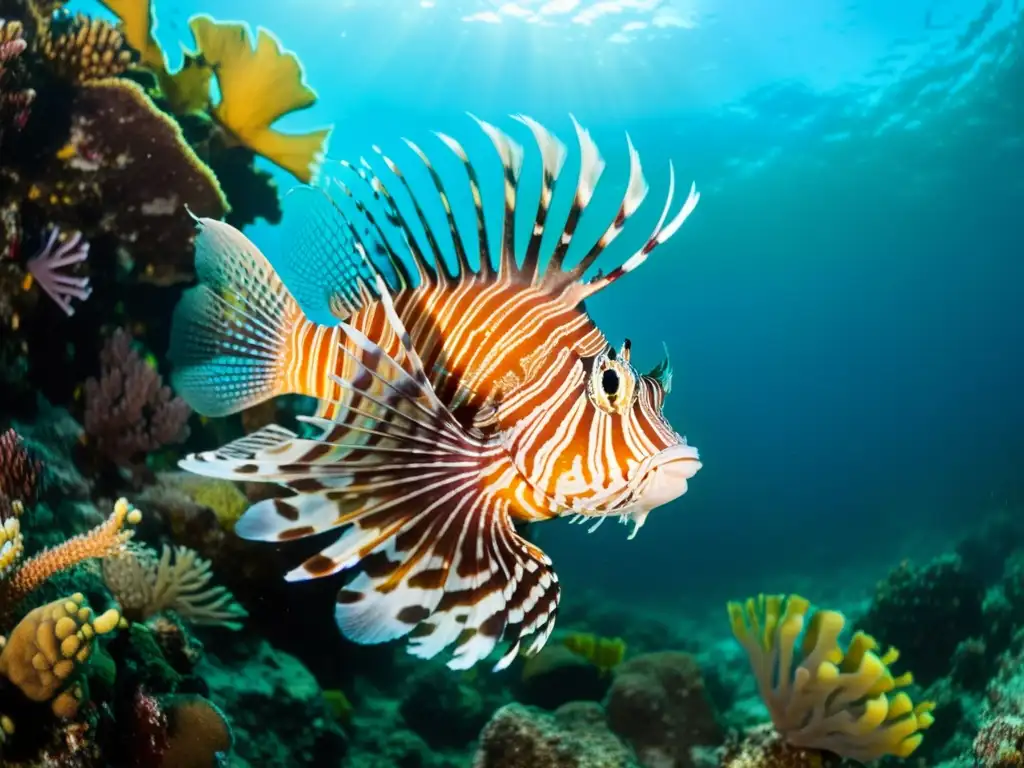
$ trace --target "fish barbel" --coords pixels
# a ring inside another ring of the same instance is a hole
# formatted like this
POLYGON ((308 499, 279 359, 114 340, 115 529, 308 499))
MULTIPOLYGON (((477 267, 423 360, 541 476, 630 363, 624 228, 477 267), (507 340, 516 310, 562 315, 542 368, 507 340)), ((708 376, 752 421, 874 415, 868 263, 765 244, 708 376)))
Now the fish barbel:
POLYGON ((334 611, 339 628, 353 642, 376 643, 407 636, 411 653, 427 659, 450 648, 449 667, 465 670, 502 646, 496 669, 543 647, 553 628, 561 590, 549 556, 517 533, 514 524, 570 516, 599 523, 611 515, 634 523, 634 535, 651 510, 681 496, 700 465, 697 451, 667 422, 662 409, 673 375, 667 358, 646 375, 634 370, 628 339, 616 350, 589 317, 583 302, 635 269, 680 228, 699 200, 695 187, 670 219, 676 177, 670 163, 668 198, 653 233, 622 265, 587 280, 584 276, 637 210, 648 192, 638 153, 627 135, 630 176, 616 216, 575 266, 566 265, 566 254, 605 165, 590 134, 573 119, 580 152, 580 169, 570 211, 549 257, 540 258, 555 188, 567 150, 553 134, 531 118, 516 116, 537 142, 541 162, 540 195, 526 249, 517 250, 516 219, 523 150, 508 134, 477 119, 498 152, 503 170, 504 207, 500 243, 491 249, 476 169, 458 140, 437 134, 466 168, 476 221, 477 265, 455 219, 444 180, 422 148, 406 140, 429 174, 447 224, 453 257, 447 259, 424 205, 395 161, 374 147, 394 187, 402 189, 402 205, 368 161, 347 165, 362 193, 336 180, 337 200, 322 188, 302 187, 288 194, 284 252, 268 259, 234 227, 199 218, 195 249, 199 284, 188 291, 175 311, 171 349, 174 386, 196 411, 211 417, 231 414, 287 392, 312 396, 320 402, 306 437, 274 424, 216 450, 190 455, 179 463, 188 471, 221 479, 278 483, 292 495, 254 503, 235 527, 241 537, 278 543, 344 528, 341 537, 288 574, 289 581, 319 578, 351 569, 355 574, 339 591, 334 611))

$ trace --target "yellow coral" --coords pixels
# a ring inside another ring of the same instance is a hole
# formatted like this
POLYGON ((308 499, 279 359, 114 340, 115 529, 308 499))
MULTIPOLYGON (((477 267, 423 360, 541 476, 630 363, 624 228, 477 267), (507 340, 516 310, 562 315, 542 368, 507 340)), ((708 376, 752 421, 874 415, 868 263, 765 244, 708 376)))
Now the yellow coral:
POLYGON ((15 564, 23 554, 23 539, 20 528, 19 516, 23 507, 19 501, 10 505, 12 516, 6 518, 0 517, 0 558, 0 579, 13 569, 15 564))
POLYGON ((252 45, 248 25, 235 22, 220 22, 202 14, 192 17, 189 23, 202 57, 216 72, 221 98, 213 110, 214 117, 241 143, 290 172, 306 184, 311 181, 322 159, 323 146, 330 132, 329 128, 302 134, 284 134, 270 126, 284 115, 312 106, 317 101, 317 94, 303 82, 302 68, 295 54, 282 51, 280 44, 270 32, 262 28, 258 29, 255 50, 252 45))
POLYGON ((575 654, 585 659, 605 673, 617 666, 624 658, 626 650, 626 642, 620 638, 599 637, 591 633, 573 632, 565 636, 563 640, 565 647, 575 654))
POLYGON ((79 593, 68 598, 60 599, 31 611, 18 624, 0 651, 0 674, 8 678, 28 699, 38 702, 50 702, 54 713, 61 717, 74 717, 82 696, 80 688, 69 684, 77 668, 89 658, 96 637, 110 633, 121 624, 119 611, 112 609, 96 617, 85 603, 84 596, 79 593))
POLYGON ((55 575, 88 559, 105 557, 121 550, 133 535, 132 527, 141 521, 141 512, 130 505, 126 499, 122 498, 115 503, 113 512, 107 520, 89 531, 69 539, 58 546, 45 550, 12 570, 6 578, 0 579, 0 615, 55 575))
POLYGON ((770 711, 774 727, 791 746, 823 750, 863 762, 889 755, 907 757, 921 744, 924 730, 932 724, 934 703, 925 701, 915 706, 904 691, 888 694, 913 682, 909 673, 895 677, 889 668, 899 657, 894 648, 879 656, 875 639, 857 631, 844 652, 837 642, 846 620, 839 612, 816 610, 807 622, 810 602, 796 595, 761 595, 741 603, 729 602, 728 609, 734 634, 747 651, 762 697, 770 711), (795 645, 802 636, 799 652, 795 645))

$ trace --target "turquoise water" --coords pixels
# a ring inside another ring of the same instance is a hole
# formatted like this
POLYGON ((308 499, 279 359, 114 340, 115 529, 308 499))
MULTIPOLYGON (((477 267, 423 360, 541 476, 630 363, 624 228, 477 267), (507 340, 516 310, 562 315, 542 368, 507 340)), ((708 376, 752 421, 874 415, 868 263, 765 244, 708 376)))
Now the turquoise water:
MULTIPOLYGON (((432 129, 457 136, 480 165, 493 228, 498 225, 500 178, 493 150, 465 112, 496 123, 533 147, 507 114, 525 112, 570 141, 570 112, 591 130, 608 162, 594 213, 613 210, 627 173, 624 132, 628 131, 645 162, 652 195, 636 222, 602 263, 616 265, 645 237, 661 209, 670 159, 683 186, 695 180, 703 200, 680 234, 644 266, 594 301, 590 310, 613 341, 630 336, 641 367, 656 362, 666 341, 676 368, 669 418, 701 450, 704 467, 682 499, 654 513, 636 540, 626 543, 625 529, 609 525, 593 535, 553 522, 538 533, 571 591, 585 585, 619 597, 677 606, 837 577, 848 568, 887 565, 903 554, 931 547, 988 509, 1020 500, 1024 415, 1021 393, 1024 169, 1024 16, 1017 2, 823 2, 819 0, 604 0, 496 3, 443 0, 206 0, 157 3, 160 39, 171 52, 188 39, 187 17, 198 11, 267 27, 300 56, 321 102, 281 124, 296 129, 335 124, 329 157, 356 159, 378 145, 398 159, 408 157, 399 137, 415 139, 444 167, 456 167, 432 129)), ((280 230, 258 225, 247 233, 267 250, 275 249, 280 230)), ((523 179, 536 179, 536 158, 530 158, 523 179)), ((453 196, 466 222, 466 192, 453 196)))

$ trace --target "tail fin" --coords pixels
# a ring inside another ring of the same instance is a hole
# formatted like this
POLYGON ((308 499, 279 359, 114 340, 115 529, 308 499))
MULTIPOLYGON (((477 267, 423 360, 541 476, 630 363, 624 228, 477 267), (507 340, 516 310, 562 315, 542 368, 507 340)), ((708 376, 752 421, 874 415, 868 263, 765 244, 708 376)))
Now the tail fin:
POLYGON ((197 220, 199 232, 196 237, 196 271, 201 284, 186 292, 175 311, 172 324, 170 358, 174 366, 172 385, 194 410, 206 416, 222 416, 232 414, 282 393, 287 360, 288 343, 292 330, 304 317, 296 302, 260 250, 233 226, 204 217, 197 220))

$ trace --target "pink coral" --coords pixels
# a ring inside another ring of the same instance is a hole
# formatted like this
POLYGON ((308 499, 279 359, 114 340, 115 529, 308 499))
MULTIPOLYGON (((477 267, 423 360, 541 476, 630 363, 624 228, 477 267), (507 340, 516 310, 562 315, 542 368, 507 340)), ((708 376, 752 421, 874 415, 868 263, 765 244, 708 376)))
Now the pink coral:
MULTIPOLYGON (((0 20, 0 118, 5 123, 9 117, 16 129, 23 127, 28 117, 28 109, 36 93, 30 89, 20 89, 14 86, 15 78, 12 74, 12 68, 22 53, 26 50, 27 44, 22 35, 23 30, 20 22, 0 20)), ((3 134, 3 125, 0 121, 0 140, 3 134)))

